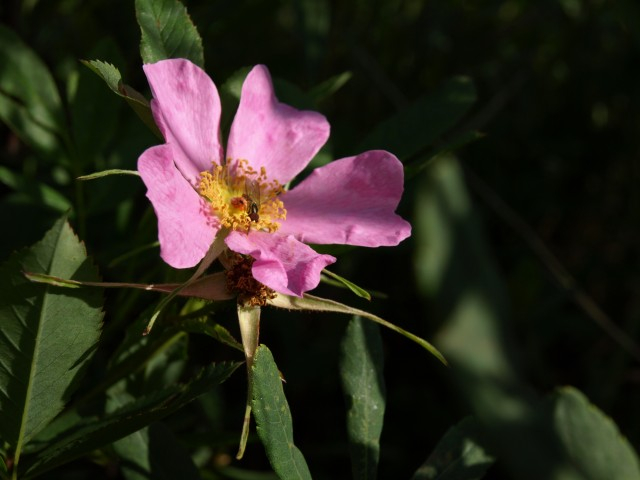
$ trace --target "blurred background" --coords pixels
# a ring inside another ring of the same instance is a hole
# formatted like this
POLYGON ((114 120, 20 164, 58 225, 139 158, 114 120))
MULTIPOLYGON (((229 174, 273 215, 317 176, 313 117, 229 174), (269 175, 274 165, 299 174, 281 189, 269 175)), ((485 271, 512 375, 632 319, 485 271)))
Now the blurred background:
MULTIPOLYGON (((391 331, 383 331, 387 409, 381 447, 380 478, 409 478, 449 427, 472 413, 485 427, 489 448, 499 459, 486 478, 544 478, 548 465, 524 474, 518 465, 546 456, 530 414, 541 398, 560 386, 574 385, 611 418, 636 449, 640 444, 640 380, 638 334, 640 327, 640 276, 638 271, 640 80, 640 4, 631 0, 483 1, 331 0, 192 0, 184 2, 203 40, 206 70, 218 85, 243 66, 267 64, 285 101, 324 113, 332 125, 332 136, 320 159, 341 158, 369 148, 389 148, 408 166, 405 193, 398 212, 413 223, 413 236, 397 248, 328 250, 340 257, 333 270, 376 294, 371 304, 337 288, 323 285, 316 293, 367 309, 433 342, 446 353, 453 366, 447 369, 419 348, 391 331), (305 95, 326 80, 342 73, 347 83, 310 106, 305 95), (381 122, 407 114, 385 131, 381 122)), ((136 177, 111 177, 78 186, 75 177, 107 168, 135 169, 138 154, 157 141, 127 106, 78 60, 101 59, 118 67, 126 83, 149 96, 139 53, 139 32, 132 0, 2 0, 0 18, 48 67, 58 88, 71 135, 59 142, 41 134, 20 135, 20 126, 10 121, 5 96, 0 129, 0 258, 37 241, 67 208, 72 208, 71 221, 106 280, 157 281, 176 275, 158 263, 157 249, 145 249, 132 261, 113 263, 119 256, 155 240, 155 218, 136 177)), ((346 319, 338 316, 267 311, 263 314, 262 341, 269 345, 287 381, 285 389, 292 410, 296 440, 318 478, 349 478, 343 405, 336 359, 346 319)), ((238 433, 244 407, 244 376, 236 374, 216 392, 222 430, 238 433)), ((107 297, 108 340, 116 346, 124 325, 154 299, 110 293, 107 297)), ((207 338, 192 338, 189 350, 198 361, 237 357, 207 338)), ((259 444, 252 444, 242 467, 268 468, 259 444)))

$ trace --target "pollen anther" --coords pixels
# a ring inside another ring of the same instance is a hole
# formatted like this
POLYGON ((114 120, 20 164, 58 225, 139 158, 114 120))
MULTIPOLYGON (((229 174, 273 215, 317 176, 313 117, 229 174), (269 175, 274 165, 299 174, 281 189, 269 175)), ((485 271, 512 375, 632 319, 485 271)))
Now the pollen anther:
POLYGON ((234 161, 228 158, 224 165, 214 165, 211 171, 201 172, 198 191, 202 197, 208 201, 211 214, 216 216, 220 221, 221 226, 235 230, 276 232, 280 225, 278 221, 286 219, 286 211, 283 203, 278 197, 284 190, 281 184, 276 180, 268 181, 267 173, 265 167, 261 167, 259 172, 249 165, 247 160, 242 159, 234 161))
POLYGON ((237 294, 237 298, 239 303, 245 306, 265 306, 268 301, 276 297, 275 291, 258 282, 253 276, 251 269, 255 259, 248 256, 234 253, 229 259, 230 265, 226 272, 226 278, 227 288, 229 291, 237 294))

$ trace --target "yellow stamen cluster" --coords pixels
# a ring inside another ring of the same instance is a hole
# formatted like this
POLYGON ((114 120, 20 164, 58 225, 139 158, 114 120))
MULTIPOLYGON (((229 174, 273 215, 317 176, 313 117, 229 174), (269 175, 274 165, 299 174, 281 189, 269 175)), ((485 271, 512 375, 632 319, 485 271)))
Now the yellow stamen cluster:
POLYGON ((275 291, 267 287, 259 282, 253 277, 251 269, 254 259, 248 256, 237 254, 233 254, 231 261, 231 268, 226 269, 226 277, 227 289, 232 292, 237 293, 237 298, 239 303, 245 306, 265 306, 267 301, 276 297, 275 291))
POLYGON ((280 227, 278 220, 283 220, 287 217, 283 202, 277 197, 285 190, 277 180, 268 181, 265 167, 258 172, 243 159, 235 161, 228 160, 224 165, 215 165, 211 172, 201 172, 198 193, 210 203, 211 213, 220 219, 221 226, 236 230, 248 231, 252 229, 259 231, 274 232, 280 227))

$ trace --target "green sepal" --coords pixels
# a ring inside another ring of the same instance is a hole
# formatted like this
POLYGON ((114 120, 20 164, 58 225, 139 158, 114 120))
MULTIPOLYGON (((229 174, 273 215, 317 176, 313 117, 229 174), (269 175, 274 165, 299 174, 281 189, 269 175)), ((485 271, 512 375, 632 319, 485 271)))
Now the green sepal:
POLYGON ((140 176, 139 172, 135 170, 113 169, 109 169, 111 170, 107 170, 77 177, 77 180, 87 181, 88 180, 92 180, 112 175, 127 175, 140 176))
POLYGON ((268 304, 281 308, 296 310, 303 310, 342 313, 352 315, 358 315, 364 317, 399 333, 409 339, 413 341, 428 351, 446 366, 448 362, 435 346, 423 339, 401 328, 390 322, 368 312, 342 304, 333 300, 317 297, 307 294, 302 297, 296 297, 280 294, 278 294, 275 298, 268 301, 268 304))
POLYGON ((328 276, 335 280, 334 282, 329 279, 325 278, 320 278, 327 283, 330 283, 334 285, 341 285, 346 287, 358 296, 367 300, 371 300, 371 294, 364 289, 358 286, 354 283, 334 273, 324 269, 322 272, 323 274, 328 276))

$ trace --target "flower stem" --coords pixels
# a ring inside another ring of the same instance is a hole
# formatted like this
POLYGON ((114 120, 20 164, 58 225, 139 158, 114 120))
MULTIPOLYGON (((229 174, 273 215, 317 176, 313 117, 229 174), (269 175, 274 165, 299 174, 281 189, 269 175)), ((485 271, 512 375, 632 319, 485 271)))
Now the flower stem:
POLYGON ((238 303, 238 316, 242 341, 246 360, 248 380, 247 395, 246 405, 240 442, 238 451, 236 455, 236 459, 240 459, 243 457, 249 433, 252 404, 253 386, 253 373, 252 369, 254 358, 259 342, 260 306, 255 306, 247 307, 238 303))

